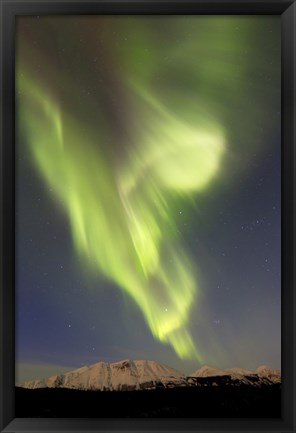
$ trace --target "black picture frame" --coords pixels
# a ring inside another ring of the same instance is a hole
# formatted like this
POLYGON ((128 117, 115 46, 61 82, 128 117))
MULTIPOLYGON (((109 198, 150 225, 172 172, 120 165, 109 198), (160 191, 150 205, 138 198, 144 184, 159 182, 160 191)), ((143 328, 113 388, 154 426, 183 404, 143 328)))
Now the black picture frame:
POLYGON ((75 0, 29 1, 0 0, 1 10, 1 119, 1 211, 0 215, 1 227, 1 266, 0 270, 1 282, 0 316, 1 320, 0 370, 0 426, 2 432, 31 432, 85 431, 83 432, 124 431, 150 432, 173 431, 223 432, 227 431, 244 432, 295 432, 295 374, 294 370, 295 354, 295 263, 295 172, 295 112, 296 12, 295 0, 254 0, 244 1, 204 0, 178 1, 168 0, 100 1, 96 0, 90 1, 75 0), (14 197, 15 193, 14 140, 15 105, 14 101, 15 17, 19 15, 42 15, 44 14, 121 14, 214 14, 218 15, 233 14, 280 15, 282 26, 282 212, 282 413, 281 419, 118 419, 62 419, 14 418, 15 357, 14 336, 14 284, 15 206, 14 197))

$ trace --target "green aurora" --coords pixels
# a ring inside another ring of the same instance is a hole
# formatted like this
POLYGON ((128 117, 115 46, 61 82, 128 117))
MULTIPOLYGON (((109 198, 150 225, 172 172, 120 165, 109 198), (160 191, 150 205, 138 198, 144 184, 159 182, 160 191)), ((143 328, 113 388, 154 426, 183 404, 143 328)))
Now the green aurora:
MULTIPOLYGON (((250 147, 258 144, 255 140, 245 141, 240 123, 239 106, 242 100, 248 103, 248 82, 251 71, 250 62, 237 59, 242 51, 254 49, 253 43, 260 32, 256 19, 231 17, 195 17, 165 18, 98 17, 78 19, 93 54, 104 70, 89 77, 84 66, 86 54, 79 50, 80 59, 75 54, 80 41, 70 30, 75 18, 42 18, 46 29, 63 45, 71 45, 72 58, 66 58, 67 70, 50 48, 47 54, 30 43, 30 36, 19 39, 16 69, 17 103, 17 128, 30 150, 33 166, 56 196, 69 221, 75 250, 86 266, 113 282, 133 299, 142 313, 154 337, 160 341, 171 345, 180 358, 202 360, 202 355, 190 333, 190 311, 201 290, 198 272, 189 252, 184 249, 176 220, 177 210, 184 203, 198 208, 200 202, 194 200, 205 195, 221 182, 228 182, 243 165, 237 161, 233 145, 234 140, 247 161, 250 147), (77 77, 96 85, 97 93, 81 97, 77 77), (33 69, 32 61, 47 63, 47 71, 42 77, 33 69), (115 32, 124 41, 119 50, 114 37, 115 32), (168 34, 162 33, 162 23, 167 20, 168 34)), ((268 110, 262 114, 260 103, 264 96, 277 99, 278 95, 268 95, 258 92, 257 102, 245 120, 249 138, 256 118, 260 117, 262 124, 268 119, 268 110)))

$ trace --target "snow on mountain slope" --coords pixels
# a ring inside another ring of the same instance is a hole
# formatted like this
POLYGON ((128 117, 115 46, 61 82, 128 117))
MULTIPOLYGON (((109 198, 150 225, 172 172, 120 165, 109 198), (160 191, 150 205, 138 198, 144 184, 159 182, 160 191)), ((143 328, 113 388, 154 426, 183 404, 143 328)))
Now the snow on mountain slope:
POLYGON ((18 383, 15 385, 21 387, 26 388, 33 389, 42 388, 46 388, 48 387, 45 382, 46 381, 42 379, 40 380, 32 380, 21 383, 18 383))
POLYGON ((253 384, 257 382, 260 384, 260 381, 257 381, 258 378, 254 371, 249 370, 240 368, 232 368, 228 369, 225 369, 225 374, 226 374, 230 375, 232 380, 236 380, 240 383, 249 384, 253 384))
POLYGON ((172 368, 154 361, 138 360, 126 360, 115 363, 110 363, 101 362, 88 366, 82 367, 61 375, 52 376, 46 379, 25 382, 19 386, 32 389, 39 388, 64 388, 84 390, 127 390, 154 389, 160 387, 170 388, 183 386, 218 386, 227 385, 231 386, 248 385, 259 387, 263 385, 268 385, 281 383, 281 375, 278 370, 274 370, 266 366, 260 366, 254 371, 237 368, 233 368, 224 370, 211 367, 206 365, 200 368, 190 375, 186 376, 172 368))
POLYGON ((229 376, 232 382, 232 383, 237 385, 242 384, 257 386, 273 384, 274 383, 281 383, 281 375, 279 370, 274 370, 266 366, 260 366, 254 371, 238 368, 233 368, 222 370, 223 369, 218 369, 205 365, 190 375, 191 378, 206 378, 221 377, 221 378, 229 376))
POLYGON ((240 368, 232 368, 228 369, 225 369, 225 371, 227 374, 240 375, 250 375, 254 374, 254 371, 249 370, 240 368))
POLYGON ((275 369, 271 369, 271 368, 265 365, 261 365, 263 366, 258 367, 255 371, 256 374, 262 377, 265 377, 272 381, 274 383, 280 383, 281 381, 281 374, 280 370, 275 369))
POLYGON ((169 387, 178 385, 183 386, 187 383, 184 375, 174 369, 154 361, 136 360, 137 361, 125 360, 120 362, 110 364, 102 362, 80 368, 58 376, 52 376, 46 379, 26 382, 21 385, 26 388, 39 388, 43 387, 56 388, 58 387, 85 390, 106 390, 147 389, 162 386, 169 387))
POLYGON ((214 368, 206 365, 204 366, 203 366, 191 374, 190 376, 197 377, 206 377, 223 376, 227 374, 225 371, 225 370, 214 368))

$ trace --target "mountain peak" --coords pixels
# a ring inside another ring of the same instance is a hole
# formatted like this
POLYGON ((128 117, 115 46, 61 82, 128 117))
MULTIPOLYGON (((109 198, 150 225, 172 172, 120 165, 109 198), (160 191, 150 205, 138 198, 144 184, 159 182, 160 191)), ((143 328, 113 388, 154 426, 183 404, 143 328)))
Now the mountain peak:
POLYGON ((218 368, 214 368, 210 366, 206 365, 204 365, 190 375, 190 376, 199 377, 219 376, 220 376, 228 374, 223 370, 218 368))
POLYGON ((126 359, 121 361, 110 363, 101 362, 76 369, 62 375, 49 377, 45 379, 26 382, 20 386, 27 388, 39 388, 41 387, 60 388, 58 387, 85 390, 89 389, 96 390, 104 390, 147 389, 160 386, 165 387, 170 387, 177 384, 181 385, 186 378, 183 374, 172 368, 155 361, 126 359))
POLYGON ((257 372, 262 371, 269 371, 273 370, 272 368, 266 365, 263 365, 259 366, 256 370, 257 372))
POLYGON ((255 373, 259 375, 259 376, 263 376, 268 378, 275 382, 281 382, 281 371, 277 369, 273 369, 270 367, 266 365, 261 365, 256 369, 255 373))
POLYGON ((44 379, 29 381, 19 385, 22 387, 34 389, 37 388, 64 388, 84 390, 107 390, 111 391, 126 390, 132 390, 179 387, 190 386, 200 386, 204 384, 223 384, 225 383, 234 385, 241 384, 259 386, 264 385, 279 384, 281 380, 280 372, 264 365, 258 367, 255 372, 239 368, 235 368, 223 370, 206 365, 201 367, 189 376, 186 376, 178 371, 168 366, 155 361, 145 360, 136 360, 124 359, 124 360, 112 363, 100 362, 88 366, 84 366, 61 375, 56 375, 44 379))

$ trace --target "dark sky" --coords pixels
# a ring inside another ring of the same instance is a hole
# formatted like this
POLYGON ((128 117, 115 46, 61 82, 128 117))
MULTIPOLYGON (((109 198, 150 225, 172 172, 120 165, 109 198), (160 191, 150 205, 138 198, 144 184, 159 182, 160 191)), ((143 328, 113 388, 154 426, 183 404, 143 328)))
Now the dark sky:
POLYGON ((62 18, 29 17, 18 20, 17 47, 17 168, 16 343, 17 381, 101 361, 112 362, 127 358, 157 360, 189 374, 204 363, 223 368, 238 367, 254 369, 263 363, 280 369, 280 300, 281 294, 280 197, 280 23, 278 17, 126 17, 62 18))

